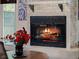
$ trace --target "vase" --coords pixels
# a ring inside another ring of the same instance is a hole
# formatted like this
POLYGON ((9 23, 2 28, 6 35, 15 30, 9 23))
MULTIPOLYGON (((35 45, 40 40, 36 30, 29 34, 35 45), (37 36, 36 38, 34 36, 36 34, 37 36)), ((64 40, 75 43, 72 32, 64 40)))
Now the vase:
POLYGON ((16 56, 22 56, 23 54, 23 46, 16 46, 15 48, 15 52, 16 56))

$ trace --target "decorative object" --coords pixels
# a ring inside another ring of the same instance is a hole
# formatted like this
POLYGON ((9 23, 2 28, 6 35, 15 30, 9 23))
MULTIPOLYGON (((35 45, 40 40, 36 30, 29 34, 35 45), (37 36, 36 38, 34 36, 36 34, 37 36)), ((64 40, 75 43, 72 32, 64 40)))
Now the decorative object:
POLYGON ((15 38, 13 35, 7 34, 4 39, 11 41, 9 42, 14 42, 15 38))
POLYGON ((23 30, 20 30, 16 31, 15 36, 16 36, 15 45, 16 45, 15 48, 15 57, 23 57, 24 56, 23 53, 23 45, 28 43, 28 42, 30 38, 30 37, 27 33, 27 32, 23 26, 23 30))
POLYGON ((19 8, 18 13, 19 20, 26 20, 26 1, 24 0, 17 0, 19 1, 18 6, 18 10, 19 8))
POLYGON ((34 5, 29 5, 29 6, 32 11, 33 13, 34 11, 34 5))
POLYGON ((58 5, 62 12, 63 12, 63 4, 58 4, 58 5))
POLYGON ((17 46, 17 44, 15 50, 16 48, 16 55, 19 56, 23 56, 23 46, 17 46))

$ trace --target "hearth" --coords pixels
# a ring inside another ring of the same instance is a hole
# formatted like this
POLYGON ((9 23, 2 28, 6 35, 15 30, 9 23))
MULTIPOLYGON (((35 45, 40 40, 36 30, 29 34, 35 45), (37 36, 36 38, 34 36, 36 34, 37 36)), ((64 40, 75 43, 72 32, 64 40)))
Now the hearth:
POLYGON ((66 16, 31 16, 30 19, 31 31, 30 29, 31 33, 31 45, 44 46, 57 47, 61 47, 65 48, 66 46, 66 16))

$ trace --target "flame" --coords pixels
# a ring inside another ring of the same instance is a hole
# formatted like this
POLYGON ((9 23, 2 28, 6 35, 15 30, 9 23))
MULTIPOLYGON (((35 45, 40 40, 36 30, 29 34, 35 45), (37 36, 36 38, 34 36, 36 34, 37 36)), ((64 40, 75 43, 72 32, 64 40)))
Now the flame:
POLYGON ((52 27, 48 28, 45 28, 42 32, 41 36, 44 38, 49 39, 54 39, 58 38, 60 33, 61 33, 60 29, 56 27, 52 27))

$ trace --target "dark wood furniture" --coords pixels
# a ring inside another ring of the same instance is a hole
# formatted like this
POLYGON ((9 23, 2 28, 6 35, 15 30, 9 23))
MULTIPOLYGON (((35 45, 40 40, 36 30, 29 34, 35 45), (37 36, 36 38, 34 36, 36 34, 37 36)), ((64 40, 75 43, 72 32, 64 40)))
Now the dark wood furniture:
POLYGON ((8 3, 13 4, 11 3, 16 3, 16 0, 0 0, 0 4, 10 4, 8 3))
POLYGON ((6 53, 6 50, 5 50, 3 42, 0 42, 0 59, 8 59, 8 57, 6 53))
POLYGON ((12 55, 11 56, 12 52, 9 53, 8 51, 9 57, 11 57, 13 59, 48 59, 48 57, 46 53, 35 51, 24 51, 24 53, 25 57, 16 57, 16 58, 12 57, 13 56, 12 55))

